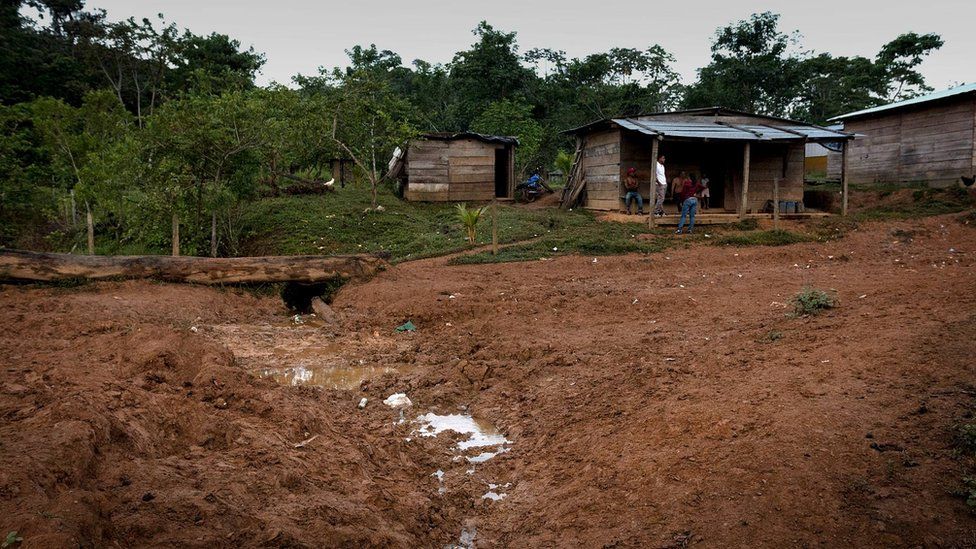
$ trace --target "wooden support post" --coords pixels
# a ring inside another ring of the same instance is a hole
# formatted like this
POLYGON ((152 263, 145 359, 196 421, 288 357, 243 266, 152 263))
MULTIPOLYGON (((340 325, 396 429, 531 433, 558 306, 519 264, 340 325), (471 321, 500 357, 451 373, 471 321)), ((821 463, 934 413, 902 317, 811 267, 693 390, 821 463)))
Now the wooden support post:
POLYGON ((739 208, 739 219, 743 219, 746 215, 748 202, 748 192, 750 169, 750 162, 751 146, 750 142, 745 142, 743 152, 743 165, 741 193, 739 208))
POLYGON ((498 238, 497 223, 496 200, 493 200, 491 206, 492 239, 492 255, 498 255, 498 238))
POLYGON ((779 229, 780 210, 779 205, 779 177, 774 177, 773 186, 773 225, 775 231, 779 229))
POLYGON ((652 140, 651 169, 651 176, 649 200, 649 215, 648 222, 650 227, 656 227, 656 202, 658 186, 657 177, 657 169, 659 153, 659 139, 655 136, 652 140))
POLYGON ((179 223, 179 219, 178 214, 174 212, 172 216, 172 256, 176 257, 180 255, 180 248, 179 223))
POLYGON ((848 216, 848 146, 850 142, 846 141, 843 146, 842 151, 841 180, 841 191, 842 195, 841 202, 841 216, 848 216))

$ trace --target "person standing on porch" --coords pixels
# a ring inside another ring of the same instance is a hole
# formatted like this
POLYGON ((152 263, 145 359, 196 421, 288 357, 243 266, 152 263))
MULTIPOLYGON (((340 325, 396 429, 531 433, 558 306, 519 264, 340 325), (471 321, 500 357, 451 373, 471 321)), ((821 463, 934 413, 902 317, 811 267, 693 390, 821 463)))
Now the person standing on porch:
POLYGON ((667 189, 667 181, 664 164, 666 159, 664 155, 658 155, 656 166, 656 182, 655 203, 653 215, 658 216, 664 216, 664 208, 663 206, 667 189))
POLYGON ((686 179, 680 191, 679 196, 681 207, 681 212, 678 227, 676 234, 682 234, 686 216, 689 220, 688 235, 693 232, 695 218, 698 202, 696 195, 704 188, 700 184, 692 178, 686 179))
POLYGON ((703 188, 700 193, 702 210, 707 210, 709 207, 710 192, 709 187, 710 180, 706 174, 703 174, 702 177, 701 184, 703 188))
POLYGON ((639 182, 636 175, 636 167, 629 167, 624 182, 624 186, 626 191, 625 200, 626 211, 629 216, 631 212, 630 207, 631 202, 636 200, 637 206, 637 215, 643 215, 643 200, 639 191, 639 182))

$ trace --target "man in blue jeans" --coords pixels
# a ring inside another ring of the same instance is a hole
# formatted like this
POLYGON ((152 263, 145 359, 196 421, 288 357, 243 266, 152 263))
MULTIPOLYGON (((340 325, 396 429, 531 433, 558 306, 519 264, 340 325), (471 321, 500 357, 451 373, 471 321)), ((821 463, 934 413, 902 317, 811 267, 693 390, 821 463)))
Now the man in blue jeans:
POLYGON ((689 223, 688 234, 693 232, 695 216, 697 210, 698 200, 696 196, 704 187, 696 181, 695 176, 691 175, 689 179, 686 179, 679 193, 681 208, 681 213, 676 234, 682 234, 686 216, 688 217, 689 223))

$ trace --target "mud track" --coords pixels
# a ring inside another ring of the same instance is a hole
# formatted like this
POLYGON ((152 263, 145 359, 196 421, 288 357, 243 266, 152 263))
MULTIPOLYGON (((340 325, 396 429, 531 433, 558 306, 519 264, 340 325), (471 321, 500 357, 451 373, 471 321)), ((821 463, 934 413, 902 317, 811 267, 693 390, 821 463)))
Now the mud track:
POLYGON ((27 547, 98 546, 346 546, 441 547, 464 539, 479 547, 532 546, 566 547, 769 546, 963 546, 976 543, 976 519, 952 493, 974 464, 952 447, 952 430, 975 406, 976 230, 946 218, 870 224, 835 242, 772 248, 698 247, 649 256, 567 257, 532 263, 450 267, 441 259, 401 264, 367 284, 342 289, 334 304, 344 321, 341 329, 292 322, 278 299, 231 290, 139 282, 98 284, 72 289, 5 286, 0 291, 0 418, 0 534, 17 529, 27 547), (428 413, 468 413, 498 428, 510 442, 509 450, 474 466, 458 455, 454 436, 420 437, 412 418, 428 413), (340 368, 369 367, 361 386, 345 389, 281 385, 256 373, 299 363, 340 368), (841 306, 816 317, 789 318, 786 302, 806 284, 835 291, 841 306), (414 403, 403 417, 380 402, 392 392, 405 392, 414 403), (419 327, 416 333, 394 334, 392 328, 409 319, 419 327), (506 493, 502 500, 482 497, 490 491, 506 493))

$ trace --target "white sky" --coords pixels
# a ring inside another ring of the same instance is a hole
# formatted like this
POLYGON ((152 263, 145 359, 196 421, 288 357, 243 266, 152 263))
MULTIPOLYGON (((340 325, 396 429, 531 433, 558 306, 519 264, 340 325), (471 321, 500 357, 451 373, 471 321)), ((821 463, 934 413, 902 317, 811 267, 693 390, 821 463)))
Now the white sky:
POLYGON ((781 14, 780 29, 786 32, 800 30, 803 49, 842 55, 874 56, 882 45, 903 32, 939 33, 945 41, 943 48, 925 60, 920 69, 930 86, 939 89, 976 80, 976 0, 933 0, 910 2, 903 0, 808 0, 804 1, 638 0, 517 0, 309 1, 291 0, 87 0, 88 9, 105 8, 112 19, 151 17, 162 12, 168 20, 199 34, 224 33, 266 54, 267 62, 258 80, 261 85, 275 80, 288 85, 295 74, 315 74, 318 67, 345 66, 347 59, 344 50, 358 44, 393 50, 408 64, 415 58, 444 63, 475 40, 471 31, 482 18, 501 31, 517 31, 520 51, 542 46, 565 51, 569 57, 580 57, 619 46, 641 48, 657 43, 677 57, 675 66, 686 84, 695 81, 695 70, 709 62, 711 38, 717 28, 765 10, 781 14))

